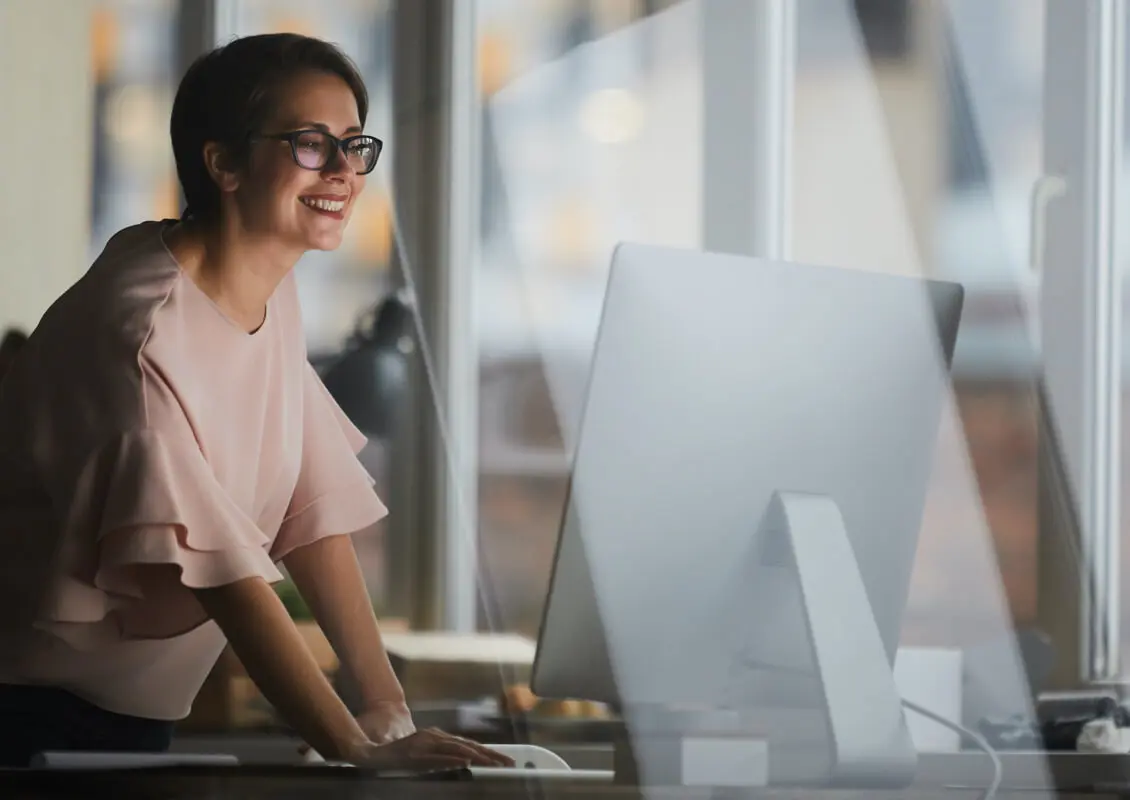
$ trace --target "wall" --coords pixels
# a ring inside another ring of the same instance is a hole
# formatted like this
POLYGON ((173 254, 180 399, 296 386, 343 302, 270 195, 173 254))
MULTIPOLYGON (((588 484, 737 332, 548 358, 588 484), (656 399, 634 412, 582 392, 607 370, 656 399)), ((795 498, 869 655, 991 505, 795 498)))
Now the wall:
POLYGON ((3 0, 0 4, 0 95, 4 110, 4 157, 0 159, 0 263, 0 329, 15 325, 31 329, 50 303, 86 269, 88 260, 91 152, 92 96, 90 61, 92 0, 3 0))

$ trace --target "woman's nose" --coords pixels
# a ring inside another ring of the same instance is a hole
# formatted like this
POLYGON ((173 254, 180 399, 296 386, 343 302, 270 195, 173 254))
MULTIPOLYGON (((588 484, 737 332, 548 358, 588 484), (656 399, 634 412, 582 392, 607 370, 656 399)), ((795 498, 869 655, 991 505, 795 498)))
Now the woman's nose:
POLYGON ((330 159, 323 169, 323 174, 329 177, 337 177, 343 179, 349 176, 352 172, 352 168, 348 163, 345 154, 341 148, 336 148, 333 152, 330 159))

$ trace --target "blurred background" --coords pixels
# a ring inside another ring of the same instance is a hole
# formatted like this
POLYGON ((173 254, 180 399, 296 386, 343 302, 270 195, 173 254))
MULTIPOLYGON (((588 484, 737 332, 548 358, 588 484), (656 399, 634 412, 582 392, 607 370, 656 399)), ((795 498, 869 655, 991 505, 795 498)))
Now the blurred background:
MULTIPOLYGON (((781 227, 774 253, 798 261, 960 280, 969 292, 954 368, 954 392, 935 471, 903 635, 905 643, 965 647, 1038 622, 1041 595, 1061 582, 1041 561, 1039 469, 1042 384, 1062 399, 1064 447, 1076 455, 1079 502, 1103 509, 1088 519, 1087 542, 1121 563, 1119 505, 1130 489, 1118 466, 1127 437, 1120 432, 1123 326, 1092 270, 1101 236, 1120 275, 1126 268, 1113 212, 1123 184, 1119 155, 1130 137, 1116 114, 1117 145, 1103 152, 1107 206, 1075 197, 1062 202, 1108 220, 1093 236, 1044 235, 1033 190, 1050 170, 1049 142, 1077 159, 1060 170, 1093 170, 1095 126, 1078 121, 1079 143, 1063 131, 1079 107, 1121 108, 1124 97, 1094 92, 1086 45, 1095 29, 1050 29, 1055 0, 788 0, 773 13, 724 0, 341 0, 3 0, 0 4, 0 92, 16 142, 0 169, 9 192, 0 205, 6 252, 0 263, 0 327, 32 327, 50 300, 81 274, 114 231, 141 220, 179 216, 180 204, 167 127, 178 76, 196 54, 235 35, 292 30, 335 40, 359 63, 374 101, 366 129, 387 144, 339 252, 307 255, 298 268, 308 343, 317 367, 349 390, 343 353, 375 370, 371 412, 364 425, 375 441, 366 456, 393 513, 381 535, 358 541, 381 612, 420 627, 476 628, 536 635, 567 488, 569 466, 610 254, 618 240, 712 248, 710 214, 754 185, 750 208, 781 227), (770 53, 713 39, 731 13, 783 33, 785 45, 770 53), (744 109, 762 139, 733 142, 725 126, 744 109), (777 178, 761 173, 752 147, 775 146, 777 178), (391 317, 402 302, 410 312, 380 334, 371 332, 378 308, 391 317), (420 104, 427 86, 441 86, 449 102, 435 110, 420 104), (718 170, 717 149, 732 148, 737 168, 718 170), (741 56, 729 66, 707 56, 718 51, 741 56), (1059 358, 1052 376, 1042 355, 1059 358)), ((1123 609, 1130 596, 1104 561, 1111 603, 1123 609)), ((1118 651, 1130 644, 1130 614, 1115 615, 1118 651)), ((1116 73, 1130 71, 1119 50, 1116 73)))

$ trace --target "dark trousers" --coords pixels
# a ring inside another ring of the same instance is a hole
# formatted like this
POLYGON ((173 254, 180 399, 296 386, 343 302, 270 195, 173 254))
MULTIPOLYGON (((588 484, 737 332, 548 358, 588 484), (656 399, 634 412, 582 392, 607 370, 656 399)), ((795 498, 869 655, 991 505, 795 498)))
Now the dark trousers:
POLYGON ((0 684, 0 767, 25 767, 36 753, 44 751, 107 751, 166 752, 171 744, 174 722, 123 715, 104 710, 62 689, 47 687, 0 684))

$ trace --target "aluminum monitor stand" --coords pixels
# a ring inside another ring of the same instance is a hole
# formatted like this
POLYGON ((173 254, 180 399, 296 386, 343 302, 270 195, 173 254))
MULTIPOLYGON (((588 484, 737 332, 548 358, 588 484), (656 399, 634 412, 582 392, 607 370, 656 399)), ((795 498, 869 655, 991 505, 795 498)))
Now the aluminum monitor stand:
MULTIPOLYGON (((811 653, 811 666, 803 670, 817 680, 826 714, 828 738, 820 743, 820 755, 808 748, 796 753, 744 729, 738 709, 707 711, 676 710, 650 705, 624 708, 627 729, 615 741, 615 781, 621 784, 748 787, 774 785, 880 788, 901 788, 914 783, 918 757, 907 726, 888 657, 879 632, 841 513, 833 500, 825 495, 779 491, 773 494, 758 527, 756 559, 762 566, 788 569, 797 578, 811 653)), ((731 687, 739 690, 743 674, 740 668, 730 678, 731 687)), ((774 642, 754 643, 772 650, 774 642)))
POLYGON ((918 757, 908 730, 888 656, 881 638, 842 516, 834 500, 824 495, 778 491, 772 497, 760 525, 759 537, 764 564, 793 567, 798 579, 817 678, 825 700, 831 747, 831 766, 826 782, 836 786, 906 786, 914 781, 918 757))

